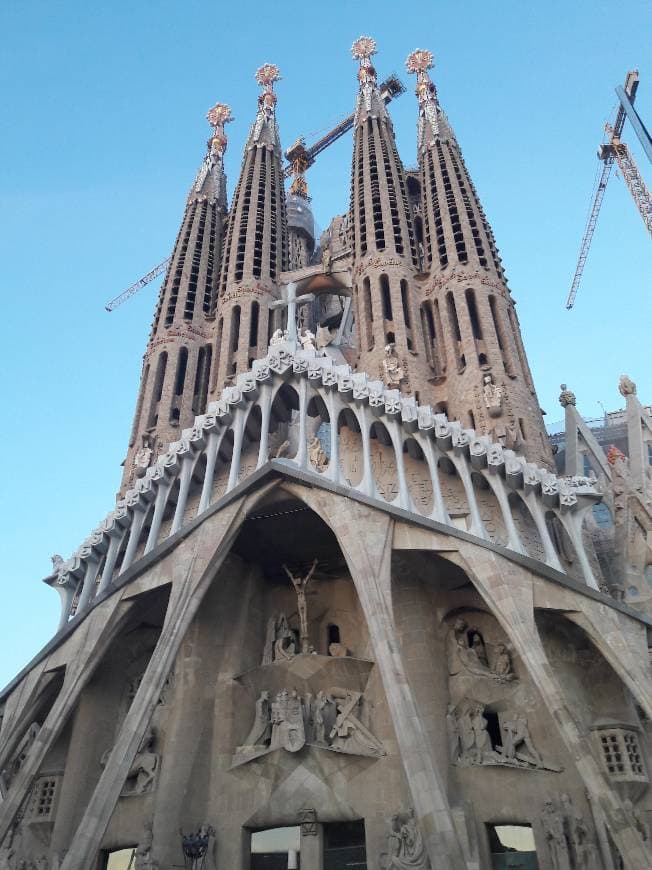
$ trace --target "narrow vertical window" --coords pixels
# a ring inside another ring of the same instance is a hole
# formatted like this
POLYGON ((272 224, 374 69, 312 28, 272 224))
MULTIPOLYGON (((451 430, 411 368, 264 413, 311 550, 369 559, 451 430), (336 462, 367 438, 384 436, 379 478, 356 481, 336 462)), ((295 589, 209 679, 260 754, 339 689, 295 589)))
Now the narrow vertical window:
POLYGON ((459 372, 465 368, 465 359, 461 349, 461 344, 462 338, 457 313, 455 301, 452 292, 448 292, 446 296, 447 307, 448 311, 450 326, 453 337, 453 343, 456 356, 457 365, 459 372))
POLYGON ((180 396, 183 392, 187 367, 188 357, 188 350, 185 346, 180 348, 178 359, 175 382, 175 395, 180 396))
POLYGON ((233 353, 237 352, 239 345, 240 319, 241 313, 240 306, 236 306, 232 309, 231 316, 230 349, 233 353))
POLYGON ((257 348, 258 342, 259 312, 259 303, 255 301, 251 304, 250 320, 249 343, 249 348, 257 348))
POLYGON ((476 302, 474 290, 468 288, 465 293, 471 326, 474 339, 479 340, 483 339, 483 335, 476 302))
POLYGON ((150 410, 148 418, 148 428, 155 426, 158 420, 157 407, 162 395, 163 386, 166 370, 168 353, 165 350, 158 359, 156 373, 151 399, 150 410))
POLYGON ((386 274, 382 274, 380 277, 380 290, 384 320, 393 321, 392 307, 389 280, 386 274))
POLYGON ((404 321, 407 328, 411 328, 411 322, 409 298, 408 284, 406 280, 402 279, 400 283, 401 296, 403 312, 404 321))

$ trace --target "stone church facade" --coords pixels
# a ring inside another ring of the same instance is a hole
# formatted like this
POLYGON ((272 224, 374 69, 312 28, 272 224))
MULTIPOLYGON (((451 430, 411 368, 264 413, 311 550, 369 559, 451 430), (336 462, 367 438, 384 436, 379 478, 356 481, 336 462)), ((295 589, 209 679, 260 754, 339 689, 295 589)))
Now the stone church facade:
POLYGON ((433 56, 422 49, 408 56, 418 102, 418 169, 405 171, 372 61, 376 43, 363 36, 352 46, 358 69, 349 209, 317 241, 304 178, 285 192, 273 64, 257 71, 261 93, 230 208, 223 167, 229 107, 218 103, 207 115, 212 128, 207 154, 192 187, 150 332, 122 483, 115 507, 67 561, 56 556, 47 583, 59 592, 62 618, 56 635, 0 695, 0 870, 146 870, 248 868, 474 870, 510 868, 636 870, 652 867, 650 593, 652 512, 649 468, 650 418, 629 378, 620 379, 627 420, 627 451, 601 449, 577 412, 575 396, 564 386, 560 398, 567 417, 563 467, 556 469, 497 246, 429 73, 433 56))

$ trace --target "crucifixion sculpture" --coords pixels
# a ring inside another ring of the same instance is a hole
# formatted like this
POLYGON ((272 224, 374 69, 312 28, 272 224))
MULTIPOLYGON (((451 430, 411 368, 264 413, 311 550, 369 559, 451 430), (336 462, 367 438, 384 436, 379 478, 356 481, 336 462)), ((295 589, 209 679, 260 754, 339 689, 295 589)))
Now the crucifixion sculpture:
POLYGON ((306 577, 294 576, 284 563, 283 568, 291 581, 297 594, 298 602, 298 608, 300 623, 300 631, 301 653, 309 653, 308 623, 306 590, 319 561, 315 558, 306 577))

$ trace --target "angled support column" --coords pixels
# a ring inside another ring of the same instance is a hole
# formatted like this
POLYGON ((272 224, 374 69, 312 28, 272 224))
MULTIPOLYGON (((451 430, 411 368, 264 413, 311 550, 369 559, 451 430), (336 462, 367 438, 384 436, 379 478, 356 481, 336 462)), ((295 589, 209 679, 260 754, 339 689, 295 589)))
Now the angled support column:
POLYGON ((363 476, 358 488, 371 497, 376 497, 376 490, 371 461, 370 438, 370 425, 368 409, 364 404, 359 408, 358 421, 360 426, 363 454, 363 476))
POLYGON ((263 383, 261 386, 261 396, 258 404, 261 410, 261 428, 259 449, 256 468, 258 469, 268 461, 269 446, 269 430, 272 401, 272 388, 270 383, 263 383))
POLYGON ((634 819, 626 810, 620 797, 604 775, 589 746, 571 707, 566 699, 542 644, 534 618, 532 583, 533 579, 524 569, 484 550, 481 555, 473 545, 463 544, 460 549, 459 557, 451 556, 465 570, 471 569, 473 583, 506 633, 529 673, 559 731, 560 736, 572 757, 592 803, 605 818, 611 835, 623 859, 625 870, 650 870, 649 853, 636 829, 634 819))
POLYGON ((43 724, 5 799, 0 805, 0 843, 4 839, 23 803, 46 756, 68 721, 79 699, 81 692, 91 678, 97 665, 101 662, 110 644, 119 632, 133 605, 131 601, 122 605, 117 596, 112 596, 91 610, 84 621, 77 629, 76 637, 79 644, 76 654, 67 666, 65 678, 61 690, 43 724))
POLYGON ((508 547, 519 554, 527 554, 513 519, 511 508, 502 478, 489 474, 486 477, 498 501, 507 533, 508 537, 508 547))
POLYGON ((206 453, 207 455, 207 462, 203 484, 197 514, 198 516, 202 513, 210 506, 216 463, 220 446, 226 431, 224 427, 219 433, 214 430, 210 432, 206 453))
POLYGON ((429 468, 433 490, 433 509, 430 516, 434 520, 438 522, 450 525, 451 521, 447 511, 440 484, 436 451, 431 439, 426 436, 417 440, 422 447, 429 468))
POLYGON ((339 483, 341 479, 341 471, 339 463, 339 440, 338 423, 339 411, 335 393, 332 391, 327 394, 327 403, 330 420, 330 455, 328 471, 328 477, 335 483, 339 483))
POLYGON ((107 589, 111 582, 120 546, 123 539, 124 531, 122 528, 114 529, 109 532, 109 544, 100 583, 98 590, 98 594, 102 593, 107 589))
POLYGON ((245 425, 247 417, 247 411, 242 408, 237 408, 233 427, 234 439, 233 450, 231 458, 231 463, 226 492, 230 491, 237 485, 240 469, 240 463, 245 425))
POLYGON ((170 532, 171 535, 176 533, 182 526, 185 512, 195 459, 196 458, 190 452, 183 456, 181 470, 179 475, 180 479, 179 493, 170 532))
POLYGON ((170 565, 172 577, 172 589, 162 631, 135 698, 130 707, 106 765, 72 841, 76 846, 67 853, 60 870, 87 870, 94 865, 100 845, 128 773, 150 721, 164 685, 184 637, 201 604, 205 594, 228 552, 245 514, 246 500, 240 499, 205 521, 188 540, 191 546, 176 551, 170 565))
POLYGON ((96 589, 96 581, 100 564, 100 559, 97 554, 92 554, 87 558, 86 569, 83 580, 82 589, 82 593, 79 600, 78 609, 78 613, 86 609, 95 595, 96 589))
POLYGON ((413 505, 406 479, 403 452, 403 440, 401 427, 397 420, 388 421, 390 434, 392 441, 395 454, 399 491, 399 506, 405 510, 415 510, 413 505))
POLYGON ((449 870, 468 870, 447 797, 446 788, 437 769, 400 653, 400 645, 391 613, 391 561, 393 521, 386 515, 353 502, 342 504, 342 500, 322 491, 296 487, 297 494, 327 522, 335 533, 347 562, 368 626, 375 657, 385 692, 412 801, 433 868, 445 868, 449 870))
POLYGON ((538 532, 544 548, 545 558, 546 563, 553 568, 564 574, 564 571, 555 548, 546 523, 544 513, 540 502, 535 492, 526 492, 523 498, 535 523, 538 532))
POLYGON ((147 511, 148 506, 138 503, 133 510, 131 525, 128 532, 129 536, 127 546, 120 570, 121 575, 133 562, 140 537, 140 535, 147 511))
POLYGON ((168 496, 171 488, 171 481, 166 480, 159 483, 156 496, 152 521, 147 540, 145 545, 144 554, 149 553, 157 544, 168 496))

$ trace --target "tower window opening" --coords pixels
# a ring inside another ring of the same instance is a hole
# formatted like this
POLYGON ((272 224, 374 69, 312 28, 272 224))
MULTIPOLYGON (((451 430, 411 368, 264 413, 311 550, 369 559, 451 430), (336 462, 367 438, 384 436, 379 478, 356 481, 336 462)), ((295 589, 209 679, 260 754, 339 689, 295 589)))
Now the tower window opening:
POLYGON ((199 351, 194 385, 193 396, 192 410, 194 414, 201 414, 205 412, 208 390, 208 386, 210 367, 212 355, 212 349, 211 345, 204 345, 199 351))
POLYGON ((220 317, 217 324, 213 370, 211 381, 211 391, 216 390, 219 371, 220 356, 223 330, 223 317, 220 317))
POLYGON ((477 340, 482 340, 483 335, 476 302, 475 294, 473 290, 469 288, 465 292, 469 316, 471 322, 473 337, 477 340))
POLYGON ((145 366, 141 382, 141 386, 137 403, 129 444, 129 447, 133 445, 135 441, 140 421, 145 393, 149 377, 150 366, 149 363, 145 366))
POLYGON ((478 356, 478 361, 480 366, 484 366, 488 365, 488 358, 486 354, 484 353, 479 353, 478 356))
POLYGON ((406 327, 411 328, 411 322, 409 298, 409 293, 407 281, 403 278, 400 282, 400 286, 404 320, 406 327))
POLYGON ((517 321, 511 306, 508 310, 508 315, 512 329, 518 355, 522 370, 524 374, 525 380, 530 390, 534 391, 534 389, 524 349, 521 342, 520 333, 517 321))
POLYGON ((499 350, 500 350, 503 364, 506 374, 510 377, 515 377, 514 369, 511 358, 508 351, 508 338, 505 332, 503 323, 500 316, 497 306, 497 301, 494 295, 488 296, 489 302, 490 312, 499 350))
POLYGON ((476 425, 475 418, 473 411, 470 409, 468 413, 471 428, 476 429, 476 425))
POLYGON ((180 348, 177 365, 175 384, 175 395, 180 396, 183 392, 186 374, 188 358, 188 350, 185 346, 180 348))
POLYGON ((158 360, 155 378, 152 393, 150 409, 148 417, 148 428, 155 426, 157 422, 157 406, 161 399, 166 370, 168 353, 165 350, 160 356, 158 360))
POLYGON ((466 365, 465 357, 461 350, 461 345, 462 339, 453 292, 447 292, 446 299, 450 326, 453 336, 453 343, 457 361, 458 372, 463 371, 466 365))
POLYGON ((258 302, 254 301, 251 306, 250 321, 249 343, 249 347, 257 347, 258 343, 259 313, 259 309, 260 307, 258 302))
POLYGON ((372 350, 374 346, 375 340, 373 326, 373 307, 371 293, 370 279, 366 276, 363 280, 363 297, 364 319, 364 328, 366 332, 367 340, 367 350, 372 350))
POLYGON ((380 277, 380 289, 383 313, 384 320, 393 321, 393 316, 389 281, 387 275, 382 274, 380 277))
POLYGON ((237 304, 232 310, 231 318, 230 348, 232 353, 237 352, 239 345, 239 334, 240 330, 241 308, 237 304))

